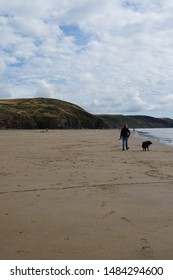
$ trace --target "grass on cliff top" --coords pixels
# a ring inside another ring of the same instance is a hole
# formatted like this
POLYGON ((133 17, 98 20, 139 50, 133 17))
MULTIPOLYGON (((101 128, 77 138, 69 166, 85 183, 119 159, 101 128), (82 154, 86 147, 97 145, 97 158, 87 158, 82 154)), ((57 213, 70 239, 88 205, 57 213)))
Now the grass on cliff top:
POLYGON ((7 110, 8 111, 21 111, 27 113, 33 114, 34 113, 45 113, 53 114, 58 113, 62 115, 65 114, 69 114, 73 115, 73 113, 87 113, 85 110, 74 104, 67 102, 59 100, 46 98, 27 98, 25 99, 8 99, 0 100, 0 110, 3 111, 7 110))

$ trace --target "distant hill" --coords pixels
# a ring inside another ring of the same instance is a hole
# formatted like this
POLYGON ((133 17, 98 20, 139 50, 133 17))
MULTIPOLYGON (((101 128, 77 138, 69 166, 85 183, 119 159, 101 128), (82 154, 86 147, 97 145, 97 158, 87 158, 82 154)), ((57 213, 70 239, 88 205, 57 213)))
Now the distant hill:
POLYGON ((74 104, 59 100, 46 98, 31 98, 27 99, 16 99, 0 100, 0 129, 10 129, 8 128, 17 129, 47 129, 66 129, 73 128, 77 129, 82 128, 93 128, 97 129, 103 128, 107 128, 108 126, 104 121, 104 120, 97 116, 91 114, 86 111, 78 106, 74 104))
POLYGON ((114 128, 118 128, 122 126, 124 124, 129 124, 127 125, 131 128, 166 128, 173 127, 173 120, 169 118, 157 118, 149 116, 137 115, 132 116, 132 115, 127 116, 121 115, 96 115, 99 117, 103 119, 110 127, 114 128))
POLYGON ((119 128, 126 122, 130 128, 152 128, 173 127, 173 120, 168 118, 163 119, 146 116, 142 116, 138 115, 134 116, 114 115, 94 115, 89 113, 82 108, 74 104, 60 100, 47 98, 28 98, 24 99, 12 99, 0 100, 0 129, 70 129, 80 129, 85 128, 92 129, 115 128, 119 128))

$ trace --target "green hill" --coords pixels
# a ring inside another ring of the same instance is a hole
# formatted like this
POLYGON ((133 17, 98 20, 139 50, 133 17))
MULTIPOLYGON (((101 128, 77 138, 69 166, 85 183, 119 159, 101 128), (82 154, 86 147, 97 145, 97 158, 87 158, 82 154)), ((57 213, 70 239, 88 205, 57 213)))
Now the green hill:
POLYGON ((168 118, 157 118, 149 116, 135 115, 136 116, 128 115, 130 116, 118 115, 97 115, 101 118, 111 127, 114 128, 118 128, 122 126, 124 124, 129 124, 127 125, 131 128, 163 128, 173 127, 173 120, 168 118))
POLYGON ((16 99, 0 100, 0 129, 4 128, 23 129, 31 129, 36 128, 43 129, 47 128, 51 129, 88 128, 104 128, 108 127, 102 119, 85 111, 85 110, 74 104, 59 100, 46 98, 31 98, 27 99, 16 99))
POLYGON ((134 116, 114 115, 94 115, 89 113, 82 108, 74 104, 60 100, 55 99, 43 98, 30 98, 26 99, 12 99, 0 100, 0 129, 69 129, 73 128, 76 129, 87 128, 92 129, 113 128, 117 128, 121 127, 126 122, 130 128, 150 128, 173 127, 173 120, 168 118, 163 119, 146 116, 142 116, 138 115, 134 116))

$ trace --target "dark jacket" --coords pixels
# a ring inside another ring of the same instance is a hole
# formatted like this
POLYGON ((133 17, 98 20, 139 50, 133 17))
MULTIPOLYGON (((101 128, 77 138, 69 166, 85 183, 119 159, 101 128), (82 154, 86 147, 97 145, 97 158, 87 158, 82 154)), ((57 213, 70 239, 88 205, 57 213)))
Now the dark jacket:
POLYGON ((120 138, 130 137, 128 136, 130 136, 130 130, 125 126, 121 129, 120 138))

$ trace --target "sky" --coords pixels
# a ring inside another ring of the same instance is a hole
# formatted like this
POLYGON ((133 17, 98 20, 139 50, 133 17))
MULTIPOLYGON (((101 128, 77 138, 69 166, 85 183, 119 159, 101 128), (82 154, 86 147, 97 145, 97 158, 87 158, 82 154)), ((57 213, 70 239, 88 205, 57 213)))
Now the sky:
POLYGON ((59 99, 76 104, 92 114, 100 114, 149 115, 155 117, 168 117, 173 118, 173 6, 173 0, 66 0, 15 0, 11 1, 0 0, 0 99, 42 97, 59 99))

